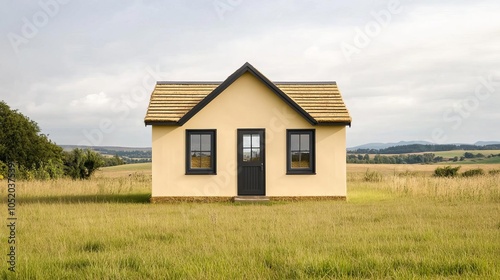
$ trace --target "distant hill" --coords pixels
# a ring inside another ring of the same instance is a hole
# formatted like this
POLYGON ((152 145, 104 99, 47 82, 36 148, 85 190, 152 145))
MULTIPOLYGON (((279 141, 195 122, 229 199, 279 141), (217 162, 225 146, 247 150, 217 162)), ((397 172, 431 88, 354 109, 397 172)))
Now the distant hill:
POLYGON ((500 141, 477 141, 477 142, 473 144, 479 146, 492 145, 499 145, 500 143, 500 141))
POLYGON ((399 141, 401 142, 393 143, 370 143, 352 147, 347 148, 348 151, 362 149, 374 149, 376 150, 390 148, 388 147, 402 146, 418 144, 423 145, 433 145, 434 143, 426 141, 399 141))
POLYGON ((403 154, 420 153, 439 152, 461 150, 465 151, 476 150, 500 150, 500 144, 481 145, 483 146, 468 144, 412 144, 408 145, 404 145, 392 146, 387 148, 377 149, 363 149, 363 148, 352 150, 348 150, 347 153, 352 154, 403 154))
POLYGON ((85 149, 90 149, 98 151, 116 151, 120 152, 127 151, 138 151, 149 152, 153 149, 150 147, 129 147, 109 146, 92 146, 72 145, 58 145, 61 147, 66 151, 72 150, 76 148, 85 149))
POLYGON ((117 156, 121 158, 124 162, 129 163, 136 163, 151 162, 152 158, 152 148, 148 147, 127 147, 105 146, 90 146, 68 145, 58 145, 66 151, 70 151, 76 148, 85 149, 90 149, 95 151, 107 157, 117 156))

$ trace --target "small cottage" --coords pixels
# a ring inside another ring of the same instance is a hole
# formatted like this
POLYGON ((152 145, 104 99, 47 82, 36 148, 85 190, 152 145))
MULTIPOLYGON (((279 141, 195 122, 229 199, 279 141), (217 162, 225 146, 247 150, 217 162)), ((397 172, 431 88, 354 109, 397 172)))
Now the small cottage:
POLYGON ((227 201, 242 199, 297 200, 310 199, 346 199, 346 126, 351 126, 351 118, 335 82, 272 82, 251 65, 246 63, 222 82, 200 82, 158 81, 152 93, 144 124, 152 126, 152 202, 171 201, 227 201))

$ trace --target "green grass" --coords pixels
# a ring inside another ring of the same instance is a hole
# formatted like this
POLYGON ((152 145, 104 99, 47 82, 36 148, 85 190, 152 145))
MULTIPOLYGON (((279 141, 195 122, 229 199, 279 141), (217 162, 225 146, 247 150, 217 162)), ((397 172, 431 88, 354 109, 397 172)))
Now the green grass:
MULTIPOLYGON (((266 205, 221 203, 207 204, 187 203, 165 204, 148 204, 150 177, 139 174, 117 178, 99 177, 88 181, 18 182, 18 270, 15 274, 7 271, 5 261, 0 272, 1 278, 17 279, 293 279, 382 278, 397 279, 474 278, 491 279, 500 278, 500 218, 500 175, 487 175, 471 178, 435 178, 407 172, 393 172, 389 170, 376 182, 364 181, 364 173, 349 174, 347 202, 321 202, 271 203, 266 205)), ((2 229, 0 241, 6 251, 6 229, 2 229)), ((0 219, 6 220, 7 207, 3 201, 0 219)), ((5 197, 5 187, 0 192, 5 197)))
POLYGON ((452 162, 448 162, 446 163, 453 164, 500 164, 500 157, 498 156, 494 157, 488 158, 479 158, 467 159, 463 161, 452 162))
POLYGON ((106 172, 121 171, 128 171, 133 172, 140 171, 151 170, 151 163, 137 163, 135 164, 128 164, 115 166, 103 168, 102 167, 102 171, 106 172))
POLYGON ((500 154, 500 150, 453 150, 451 151, 431 152, 432 153, 433 153, 437 156, 441 156, 447 158, 452 158, 456 156, 460 157, 464 155, 465 152, 469 152, 474 154, 475 155, 479 153, 480 153, 486 156, 493 154, 500 154))

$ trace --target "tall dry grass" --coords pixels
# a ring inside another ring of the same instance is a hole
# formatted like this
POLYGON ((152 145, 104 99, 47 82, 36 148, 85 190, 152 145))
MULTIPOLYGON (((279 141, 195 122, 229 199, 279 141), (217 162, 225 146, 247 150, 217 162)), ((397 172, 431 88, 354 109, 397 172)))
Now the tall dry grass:
MULTIPOLYGON (((16 184, 16 195, 20 204, 27 203, 73 203, 96 202, 148 202, 151 191, 151 177, 145 174, 134 172, 124 176, 119 177, 111 176, 101 176, 95 177, 90 180, 74 180, 66 178, 44 181, 33 180, 29 181, 18 181, 16 184)), ((7 196, 7 188, 0 188, 0 193, 3 197, 7 196)))
POLYGON ((471 177, 464 177, 460 176, 451 178, 431 176, 426 167, 425 171, 419 170, 411 170, 392 171, 388 170, 380 171, 366 169, 364 173, 358 172, 348 174, 348 185, 353 185, 360 184, 367 188, 378 190, 387 191, 394 195, 437 200, 464 200, 483 201, 500 202, 500 174, 494 173, 471 177))
MULTIPOLYGON (((282 202, 263 205, 247 205, 227 203, 200 204, 194 203, 160 204, 147 204, 152 182, 149 174, 118 170, 120 177, 111 172, 87 181, 62 180, 42 182, 18 182, 18 272, 12 275, 0 270, 2 279, 340 279, 344 278, 365 279, 450 279, 465 278, 500 279, 499 238, 500 222, 498 218, 500 207, 498 198, 499 176, 484 175, 472 178, 441 179, 420 170, 394 170, 373 169, 378 175, 366 176, 366 170, 348 173, 348 202, 282 202)), ((0 244, 6 244, 6 238, 2 231, 0 244)), ((5 219, 6 211, 0 211, 0 218, 5 219)), ((5 196, 4 187, 0 191, 5 196)))

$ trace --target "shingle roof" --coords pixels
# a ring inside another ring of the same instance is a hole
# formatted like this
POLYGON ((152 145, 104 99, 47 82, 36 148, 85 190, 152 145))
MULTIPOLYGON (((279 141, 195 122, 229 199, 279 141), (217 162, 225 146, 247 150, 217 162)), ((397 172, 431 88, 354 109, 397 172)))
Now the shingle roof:
POLYGON ((145 125, 182 125, 244 73, 249 72, 261 80, 294 109, 312 124, 351 125, 351 118, 335 82, 278 82, 272 83, 252 66, 247 63, 223 82, 157 82, 156 86, 152 93, 145 120, 145 125))

